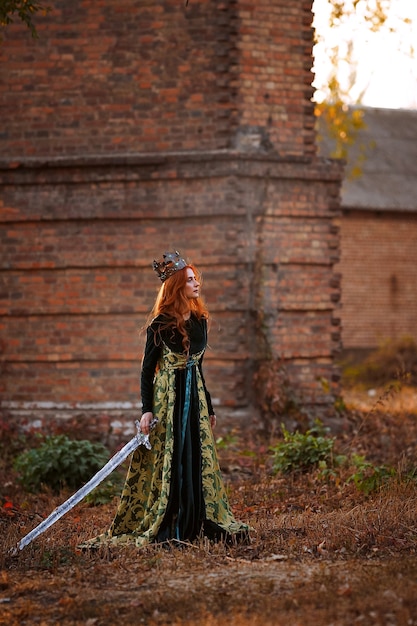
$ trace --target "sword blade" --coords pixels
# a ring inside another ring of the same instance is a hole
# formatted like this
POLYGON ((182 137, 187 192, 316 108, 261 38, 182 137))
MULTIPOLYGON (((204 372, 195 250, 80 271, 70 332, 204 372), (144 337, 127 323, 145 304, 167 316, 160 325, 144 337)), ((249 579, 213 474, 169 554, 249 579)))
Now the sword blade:
POLYGON ((18 547, 20 551, 51 526, 77 504, 97 486, 136 449, 141 445, 145 445, 147 449, 151 448, 148 435, 141 434, 138 421, 136 424, 138 431, 136 435, 118 452, 81 488, 68 499, 60 505, 46 518, 36 527, 20 540, 18 547))

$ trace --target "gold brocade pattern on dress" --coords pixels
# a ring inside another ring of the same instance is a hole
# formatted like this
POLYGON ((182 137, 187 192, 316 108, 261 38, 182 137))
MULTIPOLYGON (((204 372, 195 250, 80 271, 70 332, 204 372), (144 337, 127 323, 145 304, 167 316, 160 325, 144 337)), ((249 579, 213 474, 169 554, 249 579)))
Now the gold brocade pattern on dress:
MULTIPOLYGON (((159 420, 150 435, 151 451, 141 446, 133 453, 119 505, 114 520, 107 532, 89 541, 90 545, 103 542, 118 544, 134 541, 138 547, 155 541, 167 507, 170 490, 174 440, 173 427, 175 400, 175 369, 187 367, 187 359, 184 355, 173 352, 164 344, 154 383, 153 413, 159 420)), ((197 364, 204 351, 190 357, 195 368, 199 403, 202 470, 202 487, 207 519, 218 524, 224 532, 232 534, 246 532, 250 528, 245 524, 236 521, 231 511, 219 465, 214 439, 210 423, 206 398, 202 379, 197 364)))

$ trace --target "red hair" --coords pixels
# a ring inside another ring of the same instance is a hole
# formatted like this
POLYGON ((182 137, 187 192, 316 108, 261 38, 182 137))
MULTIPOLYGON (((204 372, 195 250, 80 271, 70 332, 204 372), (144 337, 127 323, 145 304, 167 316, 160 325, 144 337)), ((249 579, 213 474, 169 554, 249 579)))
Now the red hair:
POLYGON ((198 281, 201 283, 201 275, 193 265, 188 265, 182 269, 177 271, 171 276, 165 280, 160 289, 150 316, 151 320, 159 315, 163 315, 169 318, 162 328, 164 329, 168 328, 177 329, 182 336, 182 344, 186 353, 189 348, 189 341, 185 326, 186 319, 192 312, 199 320, 203 318, 208 319, 209 315, 207 308, 201 297, 189 299, 185 294, 185 288, 187 280, 187 269, 190 268, 194 273, 198 281))

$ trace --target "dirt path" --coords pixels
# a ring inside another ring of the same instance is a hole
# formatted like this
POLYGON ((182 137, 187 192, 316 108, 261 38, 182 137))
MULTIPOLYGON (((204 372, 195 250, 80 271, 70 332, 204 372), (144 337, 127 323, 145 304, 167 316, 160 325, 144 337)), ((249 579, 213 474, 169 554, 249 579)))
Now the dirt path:
POLYGON ((273 624, 280 626, 351 625, 356 624, 396 626, 412 626, 417 623, 417 562, 415 558, 375 560, 356 560, 331 562, 323 560, 288 561, 280 555, 273 555, 262 561, 247 561, 205 551, 188 548, 182 551, 151 550, 141 557, 130 549, 111 554, 79 556, 77 562, 70 565, 60 565, 52 571, 13 571, 13 567, 2 573, 0 624, 19 625, 23 624, 109 626, 117 623, 132 624, 246 625, 273 624))

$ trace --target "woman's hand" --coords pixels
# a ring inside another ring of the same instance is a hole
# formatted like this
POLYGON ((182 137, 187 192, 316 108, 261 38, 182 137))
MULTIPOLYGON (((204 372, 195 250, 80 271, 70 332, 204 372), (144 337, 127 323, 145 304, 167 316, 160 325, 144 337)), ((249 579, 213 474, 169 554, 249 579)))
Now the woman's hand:
POLYGON ((142 415, 142 417, 140 421, 140 426, 141 432, 145 435, 149 435, 150 431, 150 425, 153 419, 153 413, 151 412, 147 412, 142 415))
POLYGON ((215 428, 217 419, 215 414, 209 416, 211 427, 213 429, 215 428))

